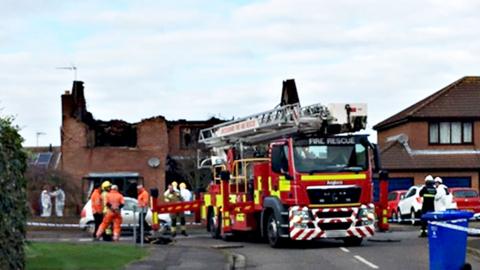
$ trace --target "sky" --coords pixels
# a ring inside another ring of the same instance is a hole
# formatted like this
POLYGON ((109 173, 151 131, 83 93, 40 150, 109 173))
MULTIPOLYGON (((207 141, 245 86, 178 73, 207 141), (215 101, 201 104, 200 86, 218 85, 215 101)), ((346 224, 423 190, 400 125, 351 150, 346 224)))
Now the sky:
POLYGON ((77 79, 84 82, 88 110, 100 120, 122 119, 132 123, 161 114, 168 119, 206 120, 212 116, 227 118, 239 117, 271 109, 280 102, 282 80, 295 78, 302 105, 342 102, 368 103, 368 128, 365 132, 376 138, 372 126, 458 79, 468 75, 479 75, 480 53, 480 2, 471 0, 444 1, 440 0, 370 1, 343 0, 331 1, 306 0, 224 1, 88 1, 52 1, 0 0, 0 115, 14 117, 27 146, 44 145, 60 145, 61 108, 60 95, 72 87, 75 72, 57 67, 77 66, 77 79))

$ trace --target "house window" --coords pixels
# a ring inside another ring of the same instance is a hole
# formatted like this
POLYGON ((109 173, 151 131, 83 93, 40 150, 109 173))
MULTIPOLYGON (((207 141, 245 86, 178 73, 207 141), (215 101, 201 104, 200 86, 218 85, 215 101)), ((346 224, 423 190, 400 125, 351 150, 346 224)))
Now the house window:
POLYGON ((463 138, 465 143, 472 143, 473 141, 472 136, 473 132, 472 123, 468 122, 464 123, 463 124, 463 138))
POLYGON ((197 128, 183 127, 181 128, 180 129, 180 143, 181 149, 192 149, 196 147, 197 147, 197 135, 199 131, 197 128))
POLYGON ((435 123, 429 123, 429 144, 472 144, 473 133, 472 122, 437 122, 435 123))

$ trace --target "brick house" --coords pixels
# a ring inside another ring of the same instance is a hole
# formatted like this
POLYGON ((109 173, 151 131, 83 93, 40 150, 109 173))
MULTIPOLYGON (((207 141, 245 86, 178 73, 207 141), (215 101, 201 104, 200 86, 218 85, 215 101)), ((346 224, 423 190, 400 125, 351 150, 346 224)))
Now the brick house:
POLYGON ((390 190, 405 189, 414 184, 423 184, 425 175, 441 176, 448 187, 472 187, 479 190, 480 155, 480 77, 473 77, 469 76, 458 80, 400 112, 373 126, 377 133, 380 150, 382 166, 390 172, 390 190))
MULTIPOLYGON (((167 182, 182 180, 181 177, 190 177, 195 178, 194 172, 186 172, 178 171, 187 168, 182 163, 194 164, 188 168, 195 170, 197 147, 197 134, 199 130, 222 122, 214 118, 207 121, 168 121, 162 116, 152 117, 133 124, 120 120, 103 121, 94 119, 93 115, 87 111, 83 82, 74 81, 72 91, 67 91, 61 96, 62 104, 61 148, 60 168, 78 182, 72 183, 80 186, 82 177, 90 174, 115 173, 126 173, 143 177, 145 185, 149 188, 156 187, 163 191, 167 182)), ((190 187, 195 183, 190 182, 190 187)))

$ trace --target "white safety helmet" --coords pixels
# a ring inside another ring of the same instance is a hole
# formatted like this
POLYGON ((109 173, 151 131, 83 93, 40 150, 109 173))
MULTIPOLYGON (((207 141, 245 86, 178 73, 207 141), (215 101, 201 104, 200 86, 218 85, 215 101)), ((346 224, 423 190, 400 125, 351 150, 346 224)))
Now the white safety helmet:
POLYGON ((425 182, 432 181, 434 181, 434 179, 432 175, 427 175, 425 178, 425 182))
POLYGON ((437 183, 443 184, 443 182, 442 178, 438 177, 435 177, 434 181, 437 183))
POLYGON ((118 186, 116 185, 112 185, 111 188, 113 190, 118 190, 118 186))

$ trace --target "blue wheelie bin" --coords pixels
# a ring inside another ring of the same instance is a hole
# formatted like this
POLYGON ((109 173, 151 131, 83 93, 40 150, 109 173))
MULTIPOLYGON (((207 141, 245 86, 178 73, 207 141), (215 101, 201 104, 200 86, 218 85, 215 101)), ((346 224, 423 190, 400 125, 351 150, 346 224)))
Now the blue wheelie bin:
POLYGON ((422 220, 428 221, 429 256, 430 270, 452 270, 469 269, 465 262, 466 256, 468 219, 472 217, 473 213, 467 211, 447 210, 448 211, 428 212, 422 216, 422 220))

